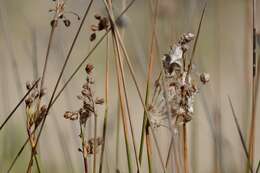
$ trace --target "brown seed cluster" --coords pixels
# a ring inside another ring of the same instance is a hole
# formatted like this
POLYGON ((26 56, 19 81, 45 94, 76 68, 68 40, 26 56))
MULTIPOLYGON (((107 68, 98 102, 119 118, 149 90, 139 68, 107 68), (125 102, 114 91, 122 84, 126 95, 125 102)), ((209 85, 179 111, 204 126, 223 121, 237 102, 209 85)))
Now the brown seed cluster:
POLYGON ((91 31, 93 32, 90 36, 90 41, 94 41, 96 38, 96 32, 99 31, 107 30, 109 28, 110 24, 110 22, 108 18, 106 17, 101 16, 97 14, 94 16, 95 18, 98 22, 98 24, 96 25, 91 25, 91 31))
POLYGON ((82 100, 82 106, 79 110, 75 111, 66 111, 64 114, 64 118, 71 120, 78 120, 79 118, 81 125, 85 126, 88 119, 93 115, 97 116, 95 108, 96 105, 100 105, 104 103, 104 99, 102 98, 94 97, 93 86, 95 82, 94 83, 94 79, 92 76, 92 72, 94 68, 94 66, 90 64, 87 64, 85 68, 85 70, 87 74, 86 82, 84 83, 82 87, 81 94, 77 96, 77 100, 78 98, 81 102, 82 100))
POLYGON ((80 20, 80 18, 78 14, 74 12, 70 11, 65 11, 65 2, 61 0, 59 1, 54 0, 52 1, 56 3, 56 4, 54 9, 50 9, 49 12, 54 12, 54 18, 51 22, 51 26, 53 27, 57 27, 58 23, 58 20, 62 20, 65 26, 68 27, 71 25, 71 21, 67 18, 66 18, 65 14, 67 13, 68 15, 68 13, 73 15, 77 17, 78 20, 80 20))
POLYGON ((197 80, 196 77, 196 73, 189 69, 189 67, 192 67, 192 64, 187 64, 188 60, 185 53, 189 50, 189 43, 194 39, 195 35, 191 33, 187 33, 182 35, 176 44, 170 49, 169 53, 165 54, 162 60, 163 68, 163 73, 164 79, 161 77, 155 81, 155 85, 154 96, 152 102, 149 107, 149 109, 152 114, 152 124, 154 127, 167 126, 167 122, 169 114, 172 120, 171 124, 176 127, 180 124, 186 123, 191 121, 194 111, 194 100, 199 91, 198 83, 203 84, 203 85, 209 82, 210 76, 206 73, 202 73, 197 80))
POLYGON ((102 145, 103 143, 103 139, 99 137, 100 138, 93 139, 95 138, 93 138, 89 140, 88 141, 85 145, 85 149, 88 155, 94 154, 98 146, 102 145))
POLYGON ((93 138, 87 141, 85 139, 84 130, 86 126, 87 120, 92 116, 97 116, 96 110, 96 106, 98 105, 102 105, 104 103, 104 99, 103 98, 95 97, 94 95, 93 86, 95 83, 94 79, 92 75, 94 68, 95 67, 91 64, 87 64, 85 68, 86 75, 87 75, 85 83, 82 85, 82 89, 80 95, 76 96, 78 97, 76 98, 82 102, 82 106, 76 111, 66 111, 64 114, 64 118, 67 119, 74 121, 75 120, 79 120, 80 127, 83 128, 79 136, 81 139, 84 147, 82 149, 78 149, 79 151, 83 153, 85 159, 88 155, 94 154, 94 151, 95 153, 97 147, 103 144, 103 139, 101 138, 93 138))
MULTIPOLYGON (((36 84, 36 85, 32 90, 28 97, 25 100, 26 107, 27 123, 27 128, 29 129, 34 125, 37 127, 45 116, 47 110, 47 106, 45 105, 40 106, 39 114, 37 111, 38 103, 38 102, 46 93, 46 89, 42 89, 40 92, 39 89, 38 84, 36 84)), ((26 89, 29 90, 34 86, 35 82, 35 81, 33 82, 27 82, 26 85, 26 89)))

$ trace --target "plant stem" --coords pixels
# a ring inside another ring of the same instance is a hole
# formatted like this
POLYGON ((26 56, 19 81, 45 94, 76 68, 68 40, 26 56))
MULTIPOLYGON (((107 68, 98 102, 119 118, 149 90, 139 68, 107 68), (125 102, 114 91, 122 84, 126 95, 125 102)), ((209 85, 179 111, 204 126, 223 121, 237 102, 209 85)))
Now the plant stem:
POLYGON ((256 92, 255 88, 256 84, 256 36, 255 17, 255 2, 256 4, 255 0, 252 0, 252 5, 253 13, 252 15, 253 19, 252 32, 253 52, 253 57, 252 55, 253 61, 253 71, 252 82, 252 86, 251 107, 251 121, 249 139, 249 163, 247 164, 252 164, 252 167, 254 167, 254 158, 255 140, 255 132, 256 114, 256 92))
POLYGON ((127 156, 128 165, 128 169, 129 173, 132 173, 132 167, 130 149, 129 144, 128 140, 129 141, 127 126, 126 116, 125 99, 123 99, 124 95, 123 77, 122 75, 121 66, 119 60, 121 58, 117 58, 119 57, 119 52, 117 48, 116 50, 116 38, 113 36, 114 45, 116 62, 117 79, 118 83, 119 96, 120 100, 121 114, 120 113, 122 119, 124 132, 125 141, 127 156))
POLYGON ((102 173, 104 152, 105 148, 106 138, 107 120, 108 112, 108 99, 109 89, 108 91, 109 85, 109 39, 107 36, 106 51, 106 61, 105 84, 105 110, 103 124, 103 132, 102 137, 103 141, 104 141, 101 149, 100 164, 99 169, 99 173, 102 173))
POLYGON ((85 139, 82 125, 81 124, 79 120, 80 128, 80 135, 82 146, 82 154, 84 165, 84 172, 87 173, 88 173, 88 169, 87 156, 87 152, 85 148, 85 139))
POLYGON ((184 146, 183 144, 184 148, 183 147, 184 151, 184 173, 189 173, 189 165, 188 152, 188 148, 187 133, 187 127, 185 122, 183 125, 183 142, 184 146))

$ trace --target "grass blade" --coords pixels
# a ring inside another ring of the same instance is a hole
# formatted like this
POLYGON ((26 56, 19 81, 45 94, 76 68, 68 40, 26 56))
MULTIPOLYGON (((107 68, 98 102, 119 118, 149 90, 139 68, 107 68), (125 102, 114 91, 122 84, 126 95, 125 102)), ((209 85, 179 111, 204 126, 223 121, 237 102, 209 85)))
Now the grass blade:
POLYGON ((260 169, 260 159, 258 162, 257 170, 256 168, 256 173, 258 173, 260 169))
POLYGON ((242 131, 237 119, 237 116, 234 109, 232 102, 230 97, 228 96, 229 103, 232 111, 233 118, 235 122, 237 130, 239 134, 240 140, 242 144, 243 148, 244 151, 247 159, 249 163, 249 166, 251 173, 253 173, 253 168, 252 168, 250 160, 248 151, 247 149, 245 140, 243 136, 242 131))
POLYGON ((252 93, 251 100, 252 98, 251 103, 251 120, 249 138, 249 159, 251 164, 253 165, 254 161, 255 140, 255 133, 256 115, 256 76, 257 65, 256 62, 256 28, 255 23, 256 1, 254 0, 252 0, 252 15, 253 19, 252 32, 253 33, 252 38, 253 49, 252 52, 253 52, 252 57, 253 69, 252 84, 252 88, 251 95, 252 93))
MULTIPOLYGON (((116 60, 116 70, 118 86, 119 96, 121 112, 121 117, 123 124, 124 136, 126 148, 127 157, 128 165, 128 172, 131 173, 132 171, 131 154, 129 144, 128 129, 127 131, 125 113, 126 112, 123 101, 124 102, 122 90, 123 90, 122 83, 122 78, 120 78, 120 69, 119 71, 120 66, 118 60, 120 58, 116 58, 117 55, 118 57, 118 53, 114 45, 115 56, 116 60)), ((114 37, 113 38, 114 40, 114 37)))
MULTIPOLYGON (((139 96, 140 100, 145 111, 146 111, 149 122, 151 122, 150 114, 147 109, 145 105, 145 103, 142 97, 141 91, 136 79, 136 75, 135 75, 133 67, 131 63, 125 47, 123 43, 118 30, 116 26, 115 21, 112 17, 110 13, 109 14, 110 18, 113 23, 113 26, 115 30, 115 34, 116 34, 121 48, 122 48, 125 59, 126 59, 127 65, 129 68, 131 76, 133 80, 139 96)), ((156 146, 157 151, 160 159, 161 165, 165 173, 166 172, 165 165, 164 167, 162 156, 159 148, 159 144, 156 138, 155 133, 152 127, 151 130, 156 146)))
POLYGON ((208 1, 206 0, 205 4, 204 5, 200 19, 200 20, 197 31, 196 36, 192 50, 190 61, 188 66, 188 70, 187 73, 190 73, 192 66, 192 62, 194 58, 197 46, 198 40, 201 30, 201 28, 204 16, 208 1))
MULTIPOLYGON (((148 73, 146 86, 146 90, 145 103, 146 107, 148 106, 150 90, 150 83, 152 75, 152 73, 154 58, 153 52, 154 48, 154 44, 156 35, 155 36, 156 31, 156 27, 159 5, 159 0, 156 0, 155 5, 155 12, 153 16, 152 36, 151 40, 149 56, 148 73)), ((144 111, 142 128, 141 135, 141 140, 139 150, 139 159, 140 165, 142 161, 142 157, 144 142, 144 136, 146 136, 146 142, 147 152, 149 172, 152 172, 151 159, 151 149, 149 133, 149 124, 147 118, 146 112, 144 111)))
POLYGON ((102 173, 103 163, 104 152, 105 148, 106 140, 107 121, 108 111, 108 103, 109 87, 109 38, 107 35, 106 52, 106 61, 105 84, 105 110, 103 124, 103 129, 102 138, 104 142, 103 143, 101 150, 100 162, 99 169, 99 173, 102 173))

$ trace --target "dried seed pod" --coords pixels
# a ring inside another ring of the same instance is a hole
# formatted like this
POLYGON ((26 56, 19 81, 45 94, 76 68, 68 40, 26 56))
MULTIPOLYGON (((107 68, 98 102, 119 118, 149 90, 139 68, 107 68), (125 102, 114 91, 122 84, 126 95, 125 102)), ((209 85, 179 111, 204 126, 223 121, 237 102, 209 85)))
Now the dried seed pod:
POLYGON ((32 86, 30 82, 28 80, 26 83, 26 89, 29 90, 30 90, 32 86))
POLYGON ((98 146, 102 145, 103 143, 103 139, 99 137, 100 138, 93 139, 95 138, 90 139, 86 145, 85 143, 85 148, 87 152, 87 154, 92 155, 90 154, 94 154, 98 146))
POLYGON ((94 109, 93 106, 86 102, 83 102, 83 107, 85 111, 86 109, 86 111, 94 113, 94 109))
POLYGON ((59 14, 59 19, 63 19, 64 15, 62 13, 60 16, 59 14))
POLYGON ((73 120, 77 120, 79 115, 78 112, 76 112, 66 111, 64 114, 64 118, 66 119, 73 120))
POLYGON ((207 73, 202 73, 200 76, 200 81, 204 84, 208 83, 210 79, 210 75, 207 73))
POLYGON ((90 94, 88 90, 86 89, 85 89, 81 91, 81 94, 85 97, 89 97, 89 93, 90 94))
POLYGON ((90 36, 90 38, 89 38, 91 42, 95 40, 96 38, 96 33, 92 33, 90 36))
POLYGON ((86 123, 88 119, 91 115, 91 113, 87 110, 80 109, 79 113, 80 117, 80 124, 84 126, 86 126, 86 123))
POLYGON ((104 99, 102 98, 96 98, 95 103, 96 104, 103 104, 104 103, 104 99))
POLYGON ((33 102, 33 99, 31 97, 27 97, 29 98, 25 99, 25 102, 26 106, 30 107, 33 102))
POLYGON ((51 24, 52 27, 57 27, 58 23, 59 22, 55 19, 53 19, 50 24, 51 24))
POLYGON ((64 20, 63 21, 65 26, 68 27, 72 24, 71 23, 70 20, 66 19, 64 20))
POLYGON ((109 20, 105 17, 104 17, 100 19, 98 26, 98 30, 100 31, 108 28, 109 24, 109 20))
POLYGON ((86 83, 84 84, 83 84, 82 88, 86 90, 89 90, 89 85, 90 84, 86 83))
POLYGON ((36 126, 38 126, 46 115, 47 111, 47 105, 43 105, 40 110, 40 112, 38 116, 37 118, 36 116, 35 125, 36 126))
POLYGON ((86 73, 89 74, 91 73, 94 68, 95 67, 91 64, 87 64, 85 68, 86 73))

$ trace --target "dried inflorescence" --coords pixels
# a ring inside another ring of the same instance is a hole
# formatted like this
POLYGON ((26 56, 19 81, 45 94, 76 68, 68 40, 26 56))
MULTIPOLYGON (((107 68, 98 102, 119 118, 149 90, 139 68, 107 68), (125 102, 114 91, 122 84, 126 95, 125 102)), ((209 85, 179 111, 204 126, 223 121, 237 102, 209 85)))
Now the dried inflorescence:
MULTIPOLYGON (((39 99, 41 99, 46 93, 46 89, 41 89, 41 91, 39 91, 39 88, 37 83, 36 85, 32 90, 28 97, 25 100, 26 107, 27 123, 27 128, 30 129, 33 125, 36 127, 38 126, 43 119, 45 115, 47 110, 47 106, 43 104, 42 106, 39 106, 39 99), (38 106, 40 107, 39 112, 37 112, 38 106)), ((36 81, 32 82, 27 82, 26 85, 26 89, 29 90, 33 87, 36 81)))
POLYGON ((95 82, 94 83, 94 79, 92 76, 92 72, 94 68, 94 66, 90 64, 87 64, 85 70, 87 74, 86 82, 84 83, 82 87, 81 94, 77 96, 77 100, 78 98, 81 102, 82 100, 82 106, 79 110, 75 111, 66 111, 64 115, 64 118, 71 120, 80 120, 81 125, 85 126, 87 121, 92 115, 96 116, 95 106, 98 105, 100 105, 104 103, 104 99, 102 98, 94 97, 93 86, 95 82))
POLYGON ((97 150, 96 149, 97 147, 103 144, 103 139, 99 137, 100 138, 93 139, 95 138, 93 138, 89 140, 88 139, 88 143, 86 143, 85 148, 87 152, 88 155, 94 154, 97 150))
MULTIPOLYGON (((82 106, 76 111, 66 111, 64 114, 64 118, 67 119, 74 121, 75 120, 79 120, 80 127, 85 129, 87 121, 91 116, 97 116, 96 109, 94 108, 98 105, 102 105, 104 103, 104 99, 103 98, 95 97, 94 95, 93 86, 95 83, 92 73, 94 68, 94 66, 90 64, 87 64, 85 68, 86 74, 87 74, 86 81, 83 85, 82 87, 81 94, 77 96, 77 99, 81 101, 82 102, 82 106)), ((87 142, 84 135, 83 129, 82 130, 79 136, 83 142, 84 146, 83 152, 81 149, 78 150, 84 153, 84 156, 91 155, 89 154, 94 154, 95 148, 96 148, 103 143, 102 139, 101 138, 91 139, 87 142)))
POLYGON ((71 21, 70 20, 66 18, 65 14, 67 13, 68 15, 68 13, 73 15, 77 17, 78 20, 80 20, 80 18, 78 14, 74 12, 70 11, 65 11, 65 2, 62 0, 54 0, 52 1, 56 3, 56 4, 54 9, 50 9, 49 12, 54 12, 55 14, 54 13, 54 18, 51 22, 51 26, 54 27, 56 27, 58 24, 58 20, 62 20, 65 26, 68 27, 71 25, 71 21))
MULTIPOLYGON (((198 92, 200 87, 196 83, 206 84, 209 80, 210 76, 206 73, 201 73, 198 80, 196 78, 196 74, 191 70, 192 64, 186 64, 188 60, 185 53, 189 50, 189 44, 194 38, 194 34, 190 33, 182 35, 178 42, 171 48, 168 54, 165 54, 162 60, 163 68, 163 79, 161 76, 155 83, 155 87, 154 96, 152 102, 149 107, 149 110, 153 116, 152 117, 152 125, 155 127, 163 126, 166 122, 163 120, 168 119, 169 113, 172 120, 171 124, 175 126, 185 123, 189 122, 192 118, 194 111, 194 99, 198 92)), ((188 61, 191 63, 193 61, 188 61)))
POLYGON ((110 24, 110 22, 108 18, 103 16, 101 16, 98 14, 97 14, 94 16, 95 18, 98 22, 98 24, 96 25, 91 25, 91 31, 93 32, 90 36, 90 41, 94 41, 96 38, 96 32, 99 31, 107 30, 109 28, 110 24))

